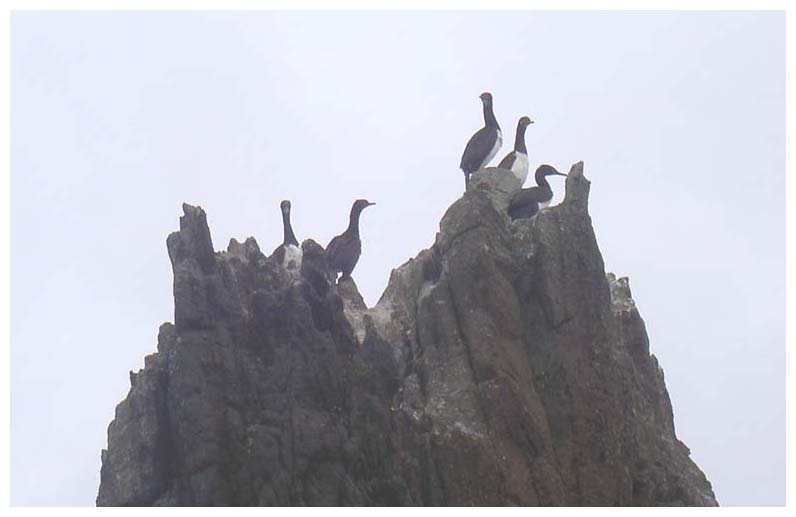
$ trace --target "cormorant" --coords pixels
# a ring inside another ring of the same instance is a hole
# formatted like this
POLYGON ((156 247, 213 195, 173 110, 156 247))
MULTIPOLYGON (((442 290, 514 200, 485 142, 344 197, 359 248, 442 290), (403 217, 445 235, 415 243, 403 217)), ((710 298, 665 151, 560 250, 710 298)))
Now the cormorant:
POLYGON ((295 268, 300 267, 302 258, 302 250, 293 232, 290 220, 291 203, 287 200, 283 200, 280 205, 282 214, 284 238, 282 244, 276 248, 273 254, 280 265, 295 268))
POLYGON ((493 112, 492 101, 492 96, 488 91, 479 95, 482 101, 485 126, 477 131, 469 140, 462 156, 460 167, 465 176, 466 191, 469 187, 469 178, 471 174, 483 167, 494 157, 502 144, 502 133, 493 112))
POLYGON ((540 209, 548 206, 553 194, 552 190, 546 178, 548 176, 555 175, 566 176, 566 174, 560 173, 553 167, 549 165, 542 165, 535 171, 535 178, 537 183, 536 187, 517 190, 512 196, 507 209, 508 213, 512 220, 523 218, 529 218, 536 214, 540 209))
POLYGON ((525 133, 527 126, 534 123, 529 117, 524 116, 519 119, 516 132, 514 150, 506 155, 499 164, 498 167, 509 170, 521 181, 521 186, 525 183, 529 170, 529 164, 525 142, 525 133))
POLYGON ((341 280, 350 276, 361 254, 361 242, 359 232, 359 221, 360 215, 363 209, 374 204, 365 199, 357 199, 353 205, 350 214, 350 220, 348 228, 341 234, 335 237, 331 240, 326 248, 326 256, 329 269, 336 278, 337 272, 342 272, 341 280))

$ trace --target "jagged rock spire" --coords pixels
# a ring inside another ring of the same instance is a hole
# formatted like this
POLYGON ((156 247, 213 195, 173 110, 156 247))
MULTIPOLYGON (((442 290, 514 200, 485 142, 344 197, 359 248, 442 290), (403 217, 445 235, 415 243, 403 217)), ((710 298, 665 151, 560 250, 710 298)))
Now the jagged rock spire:
POLYGON ((607 276, 588 213, 589 184, 580 162, 570 169, 564 201, 531 219, 511 223, 504 210, 514 177, 506 170, 487 170, 475 175, 472 188, 446 211, 434 245, 392 272, 387 288, 376 307, 365 308, 352 281, 331 285, 322 247, 305 240, 300 275, 288 276, 251 241, 230 243, 228 251, 214 253, 203 210, 185 205, 179 232, 169 236, 168 247, 174 270, 175 323, 162 326, 156 354, 147 357, 144 369, 131 377, 131 388, 110 426, 108 450, 103 452, 98 505, 716 505, 710 485, 674 432, 672 410, 663 376, 626 282, 607 276))

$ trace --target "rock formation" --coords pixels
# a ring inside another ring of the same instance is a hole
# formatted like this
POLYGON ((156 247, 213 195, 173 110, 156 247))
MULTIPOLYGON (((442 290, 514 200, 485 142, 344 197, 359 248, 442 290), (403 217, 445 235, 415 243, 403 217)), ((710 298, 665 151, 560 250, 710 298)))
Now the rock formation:
POLYGON ((108 450, 103 450, 99 505, 717 505, 710 484, 674 433, 672 410, 661 369, 650 351, 646 331, 625 279, 606 274, 588 214, 589 183, 579 162, 569 171, 565 201, 529 220, 510 222, 504 211, 507 194, 516 187, 514 176, 499 168, 476 172, 470 190, 447 210, 434 244, 394 271, 378 305, 367 309, 352 280, 334 286, 328 280, 322 248, 311 239, 303 242, 303 265, 292 274, 261 253, 255 240, 231 241, 226 252, 215 252, 203 209, 185 205, 179 229, 166 241, 174 272, 175 322, 161 325, 156 353, 147 356, 144 369, 131 375, 131 389, 108 429, 108 450))

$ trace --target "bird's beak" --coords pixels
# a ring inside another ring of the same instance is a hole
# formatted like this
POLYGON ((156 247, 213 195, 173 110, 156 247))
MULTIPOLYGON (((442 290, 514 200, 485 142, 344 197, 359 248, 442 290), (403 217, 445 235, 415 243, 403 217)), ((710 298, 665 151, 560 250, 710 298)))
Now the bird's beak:
POLYGON ((530 119, 529 124, 534 124, 534 122, 535 121, 531 120, 530 119))
POLYGON ((375 202, 372 202, 368 203, 368 206, 371 206, 376 204, 375 202))
POLYGON ((566 177, 568 175, 564 173, 556 172, 557 175, 564 176, 566 177))

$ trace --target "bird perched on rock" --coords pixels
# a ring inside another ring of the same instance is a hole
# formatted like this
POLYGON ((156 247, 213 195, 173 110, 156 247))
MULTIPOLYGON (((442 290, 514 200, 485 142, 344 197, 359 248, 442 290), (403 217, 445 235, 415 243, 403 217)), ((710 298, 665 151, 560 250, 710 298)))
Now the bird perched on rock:
POLYGON ((342 272, 341 280, 350 277, 352 271, 357 263, 361 253, 361 243, 359 231, 359 220, 361 212, 367 207, 376 204, 364 199, 357 199, 351 208, 349 225, 345 232, 335 237, 331 240, 326 248, 326 257, 330 272, 336 277, 338 272, 342 272))
POLYGON ((488 164, 502 145, 502 133, 493 112, 492 96, 488 91, 480 95, 483 107, 485 126, 477 131, 469 140, 462 156, 460 167, 465 176, 466 191, 469 187, 469 179, 471 174, 488 164))
POLYGON ((539 210, 548 206, 553 194, 552 190, 546 178, 548 176, 555 175, 566 176, 566 174, 560 173, 553 167, 549 165, 542 165, 535 171, 536 187, 517 190, 510 199, 507 211, 512 220, 523 218, 529 218, 535 215, 539 210))
POLYGON ((302 254, 301 248, 294 234, 290 220, 291 203, 287 200, 283 200, 280 205, 282 214, 284 239, 282 244, 275 249, 273 255, 279 264, 286 268, 296 268, 301 266, 302 254))
POLYGON ((498 167, 509 170, 520 180, 521 185, 525 183, 529 170, 529 164, 525 142, 525 133, 527 126, 534 123, 528 116, 524 116, 519 119, 516 132, 514 150, 507 154, 499 163, 498 167))

